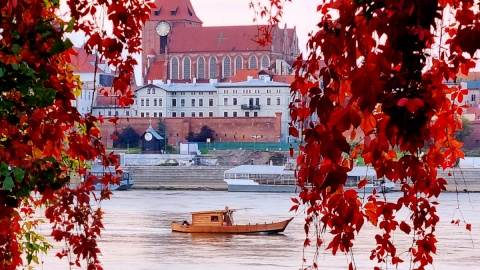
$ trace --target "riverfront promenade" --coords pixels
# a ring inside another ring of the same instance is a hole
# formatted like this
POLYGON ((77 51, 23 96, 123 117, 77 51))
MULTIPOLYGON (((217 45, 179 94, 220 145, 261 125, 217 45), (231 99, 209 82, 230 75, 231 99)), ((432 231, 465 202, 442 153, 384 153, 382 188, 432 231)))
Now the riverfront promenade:
MULTIPOLYGON (((125 166, 124 168, 130 171, 131 175, 135 182, 132 189, 171 189, 204 190, 227 190, 227 185, 223 180, 223 174, 225 170, 232 168, 231 166, 125 166)), ((453 192, 457 191, 462 192, 466 190, 470 192, 480 192, 480 168, 456 168, 450 177, 447 172, 440 172, 438 177, 443 177, 448 181, 447 192, 453 192)), ((397 190, 399 190, 399 185, 397 184, 397 190)))

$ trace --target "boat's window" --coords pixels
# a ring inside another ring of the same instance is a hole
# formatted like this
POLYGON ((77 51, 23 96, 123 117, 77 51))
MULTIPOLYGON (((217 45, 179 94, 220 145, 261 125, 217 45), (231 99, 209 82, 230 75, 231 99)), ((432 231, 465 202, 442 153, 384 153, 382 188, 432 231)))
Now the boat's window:
POLYGON ((217 216, 211 216, 211 221, 213 222, 214 221, 218 221, 219 219, 219 217, 217 216))

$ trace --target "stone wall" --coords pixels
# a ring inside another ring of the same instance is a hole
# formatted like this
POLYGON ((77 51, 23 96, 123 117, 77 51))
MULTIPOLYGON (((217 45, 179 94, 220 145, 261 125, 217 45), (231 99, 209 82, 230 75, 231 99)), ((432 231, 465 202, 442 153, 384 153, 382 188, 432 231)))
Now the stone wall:
MULTIPOLYGON (((216 133, 212 141, 223 142, 252 142, 256 141, 269 142, 278 142, 281 137, 281 113, 277 113, 275 117, 238 117, 234 118, 228 117, 198 117, 194 118, 186 117, 168 117, 162 118, 166 126, 169 145, 176 145, 177 143, 186 142, 186 138, 189 132, 199 133, 202 126, 207 125, 216 133)), ((126 127, 131 126, 139 135, 143 135, 148 128, 151 122, 152 127, 156 130, 158 129, 158 119, 154 119, 137 117, 119 118, 117 130, 121 133, 126 127)), ((102 142, 108 147, 113 147, 113 142, 110 137, 114 130, 114 124, 105 119, 104 123, 99 126, 102 131, 102 142)))

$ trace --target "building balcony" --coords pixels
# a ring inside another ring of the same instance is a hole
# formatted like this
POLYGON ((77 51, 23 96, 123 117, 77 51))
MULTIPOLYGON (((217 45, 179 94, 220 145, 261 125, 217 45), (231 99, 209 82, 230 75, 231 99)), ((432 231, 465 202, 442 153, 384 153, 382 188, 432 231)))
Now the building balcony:
POLYGON ((241 109, 246 110, 260 110, 260 105, 256 105, 242 104, 241 107, 241 109))

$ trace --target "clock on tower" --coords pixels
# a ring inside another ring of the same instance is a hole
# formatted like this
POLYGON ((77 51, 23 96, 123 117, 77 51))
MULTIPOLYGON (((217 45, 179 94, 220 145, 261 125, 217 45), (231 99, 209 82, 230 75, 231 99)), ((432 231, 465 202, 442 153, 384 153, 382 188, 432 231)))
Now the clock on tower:
POLYGON ((169 23, 165 21, 162 21, 158 23, 155 30, 160 37, 160 54, 164 54, 167 43, 167 37, 171 29, 170 25, 169 23))

